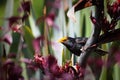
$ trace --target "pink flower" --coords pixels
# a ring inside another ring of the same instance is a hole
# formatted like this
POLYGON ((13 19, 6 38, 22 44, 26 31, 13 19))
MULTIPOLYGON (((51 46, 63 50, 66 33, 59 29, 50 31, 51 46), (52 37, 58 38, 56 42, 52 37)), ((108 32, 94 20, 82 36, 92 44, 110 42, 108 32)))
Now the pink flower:
POLYGON ((12 44, 13 40, 11 34, 7 33, 3 36, 2 41, 3 41, 9 44, 10 46, 12 44))
POLYGON ((34 39, 32 43, 34 48, 35 52, 39 53, 40 52, 40 48, 41 44, 40 43, 44 40, 44 36, 39 36, 38 38, 34 39))

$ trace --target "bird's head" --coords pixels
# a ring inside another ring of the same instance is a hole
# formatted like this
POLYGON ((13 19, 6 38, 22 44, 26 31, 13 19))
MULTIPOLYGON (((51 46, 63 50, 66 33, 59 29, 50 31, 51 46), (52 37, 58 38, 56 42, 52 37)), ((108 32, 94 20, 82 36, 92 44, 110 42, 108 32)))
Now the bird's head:
POLYGON ((77 38, 79 37, 75 38, 68 37, 65 37, 61 38, 58 42, 62 43, 64 45, 68 48, 69 51, 70 49, 70 53, 71 52, 78 56, 79 56, 81 52, 80 48, 81 49, 83 45, 84 47, 85 41, 85 39, 83 38, 77 38))
POLYGON ((80 49, 80 48, 76 42, 76 38, 66 37, 61 38, 58 42, 62 43, 64 45, 69 49, 67 50, 71 50, 69 51, 76 55, 79 56, 81 52, 80 49))
POLYGON ((75 38, 68 37, 65 37, 61 38, 58 42, 62 43, 64 45, 68 48, 74 47, 73 46, 73 45, 75 42, 75 38))

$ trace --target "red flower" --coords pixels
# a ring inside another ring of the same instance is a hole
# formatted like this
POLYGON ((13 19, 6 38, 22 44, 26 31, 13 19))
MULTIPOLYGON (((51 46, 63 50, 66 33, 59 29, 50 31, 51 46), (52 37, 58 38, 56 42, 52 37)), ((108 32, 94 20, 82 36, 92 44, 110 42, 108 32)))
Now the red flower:
POLYGON ((38 38, 34 39, 32 43, 34 48, 35 52, 38 53, 40 52, 40 48, 41 44, 40 43, 44 40, 44 36, 39 36, 38 38))
POLYGON ((26 14, 27 13, 30 14, 30 10, 31 2, 29 1, 23 1, 21 4, 22 8, 26 14))
POLYGON ((120 0, 118 0, 119 5, 120 4, 120 0))
POLYGON ((24 80, 23 76, 22 75, 22 71, 23 71, 21 66, 20 66, 17 64, 11 59, 7 59, 5 63, 3 65, 3 69, 4 71, 2 73, 6 72, 8 74, 6 76, 8 77, 5 79, 10 80, 24 80))
POLYGON ((79 66, 80 65, 75 65, 75 68, 71 66, 70 67, 70 62, 66 63, 63 67, 61 67, 57 64, 57 60, 54 56, 50 55, 49 55, 45 57, 42 56, 38 54, 35 54, 33 62, 31 65, 33 69, 35 69, 37 68, 41 69, 44 75, 44 76, 43 80, 46 80, 46 78, 50 80, 55 80, 57 77, 57 79, 66 80, 66 79, 71 80, 79 80, 80 76, 81 78, 84 73, 86 71, 79 66))
POLYGON ((119 20, 120 18, 120 3, 117 3, 120 2, 120 0, 118 0, 118 2, 115 2, 111 5, 108 3, 107 9, 108 7, 108 13, 112 19, 113 18, 115 20, 119 20))

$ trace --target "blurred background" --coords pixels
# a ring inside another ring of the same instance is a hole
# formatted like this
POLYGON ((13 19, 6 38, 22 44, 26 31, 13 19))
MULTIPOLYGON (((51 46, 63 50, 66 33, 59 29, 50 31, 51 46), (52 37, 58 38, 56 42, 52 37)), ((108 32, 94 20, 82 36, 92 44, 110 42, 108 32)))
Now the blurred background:
MULTIPOLYGON (((95 15, 95 7, 93 6, 86 8, 76 12, 75 15, 76 19, 76 23, 67 17, 67 13, 78 0, 31 0, 30 3, 22 3, 22 2, 27 1, 29 2, 29 0, 0 0, 0 69, 1 69, 3 65, 8 63, 9 62, 8 58, 13 58, 12 60, 14 61, 21 66, 23 70, 22 74, 24 78, 24 80, 41 80, 40 76, 41 72, 40 70, 34 71, 27 69, 27 65, 24 62, 24 60, 29 59, 33 59, 35 53, 39 53, 43 55, 44 56, 48 56, 46 55, 51 54, 55 56, 59 65, 61 66, 65 64, 68 61, 72 61, 71 65, 75 65, 76 61, 77 63, 79 59, 80 58, 70 53, 67 48, 57 41, 61 38, 69 36, 74 38, 75 37, 88 37, 90 36, 93 25, 90 19, 91 11, 93 16, 95 15), (21 16, 25 17, 21 19, 21 16), (14 24, 11 23, 14 22, 14 24), (22 62, 19 61, 23 60, 22 61, 22 62), (30 6, 30 11, 29 9, 30 6)), ((97 72, 95 76, 93 73, 94 71, 100 69, 95 66, 91 68, 95 69, 92 72, 90 67, 88 68, 90 72, 86 78, 85 80, 120 80, 119 73, 120 75, 120 68, 118 64, 119 63, 114 63, 110 68, 110 70, 111 74, 107 74, 108 72, 106 66, 107 65, 102 65, 101 70, 102 71, 98 72, 99 77, 97 77, 97 72), (110 76, 108 79, 107 76, 110 76)), ((115 45, 119 46, 119 42, 115 42, 113 43, 105 44, 101 46, 103 49, 108 51, 111 46, 115 45)), ((107 54, 106 56, 100 57, 104 62, 107 62, 108 56, 107 54)), ((3 76, 1 70, 0 70, 0 77, 3 76)), ((106 12, 105 15, 109 18, 108 14, 106 12)), ((98 57, 100 56, 94 55, 92 56, 94 57, 98 57)), ((119 27, 120 23, 118 23, 117 27, 119 27)), ((108 0, 105 0, 105 4, 106 2, 108 0)), ((95 65, 94 62, 93 65, 95 65)))

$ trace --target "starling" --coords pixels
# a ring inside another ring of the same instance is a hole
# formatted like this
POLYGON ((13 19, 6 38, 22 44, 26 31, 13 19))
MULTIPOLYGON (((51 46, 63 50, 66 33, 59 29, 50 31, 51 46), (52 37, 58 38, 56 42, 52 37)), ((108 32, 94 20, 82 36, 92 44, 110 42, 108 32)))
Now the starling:
POLYGON ((80 50, 85 44, 87 40, 87 38, 83 38, 79 37, 75 38, 69 37, 65 37, 59 40, 59 42, 60 42, 68 48, 68 50, 71 50, 69 51, 75 54, 75 55, 80 56, 80 53, 83 51, 80 50))
MULTIPOLYGON (((81 50, 82 48, 85 44, 88 38, 82 37, 78 37, 74 38, 70 37, 65 37, 61 39, 57 42, 60 42, 67 47, 68 50, 74 54, 78 56, 81 56, 79 55, 83 52, 81 50)), ((99 48, 97 48, 93 51, 101 55, 104 55, 109 52, 104 51, 99 48)))

